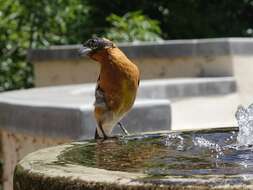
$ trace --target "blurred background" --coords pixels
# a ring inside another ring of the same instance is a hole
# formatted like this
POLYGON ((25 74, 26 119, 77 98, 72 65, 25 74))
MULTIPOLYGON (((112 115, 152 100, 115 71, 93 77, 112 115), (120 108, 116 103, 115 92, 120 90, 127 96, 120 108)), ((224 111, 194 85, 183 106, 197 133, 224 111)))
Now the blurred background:
POLYGON ((207 1, 197 0, 158 0, 154 1, 144 0, 134 0, 130 1, 118 0, 105 0, 101 1, 87 0, 45 0, 41 1, 33 0, 2 0, 0 3, 0 92, 3 91, 24 88, 29 88, 34 86, 33 68, 32 64, 27 61, 27 50, 31 48, 46 48, 52 45, 79 44, 92 36, 105 36, 117 42, 158 41, 172 39, 180 39, 230 37, 251 37, 253 34, 253 0, 211 0, 207 1))

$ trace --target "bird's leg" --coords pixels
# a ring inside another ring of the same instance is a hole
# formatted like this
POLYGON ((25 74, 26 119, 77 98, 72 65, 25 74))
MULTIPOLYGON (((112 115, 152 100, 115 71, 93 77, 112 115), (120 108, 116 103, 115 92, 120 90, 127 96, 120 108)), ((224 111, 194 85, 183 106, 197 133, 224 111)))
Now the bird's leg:
POLYGON ((96 127, 95 136, 94 138, 96 139, 100 139, 102 137, 99 136, 97 128, 96 127))
MULTIPOLYGON (((102 126, 101 121, 100 123, 99 121, 98 126, 101 131, 103 135, 103 139, 107 139, 108 137, 105 133, 102 126)), ((98 139, 99 137, 97 129, 96 128, 95 139, 98 139)))
POLYGON ((118 124, 122 131, 123 131, 124 135, 131 135, 129 133, 121 122, 116 123, 118 124))

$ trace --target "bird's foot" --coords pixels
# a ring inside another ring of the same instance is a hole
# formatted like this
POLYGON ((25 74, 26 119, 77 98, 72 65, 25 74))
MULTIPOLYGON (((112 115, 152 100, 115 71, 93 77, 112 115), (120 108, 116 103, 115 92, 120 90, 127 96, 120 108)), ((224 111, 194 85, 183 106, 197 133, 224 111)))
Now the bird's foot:
POLYGON ((121 122, 118 122, 119 127, 120 127, 124 134, 124 136, 127 136, 131 134, 129 133, 121 122))
POLYGON ((96 129, 95 138, 97 140, 105 140, 109 138, 107 135, 103 135, 103 137, 99 136, 97 131, 96 129))
POLYGON ((100 124, 99 122, 98 126, 100 130, 102 133, 102 137, 98 134, 98 130, 96 127, 95 135, 95 139, 104 139, 104 140, 108 139, 108 137, 103 129, 101 122, 100 124))

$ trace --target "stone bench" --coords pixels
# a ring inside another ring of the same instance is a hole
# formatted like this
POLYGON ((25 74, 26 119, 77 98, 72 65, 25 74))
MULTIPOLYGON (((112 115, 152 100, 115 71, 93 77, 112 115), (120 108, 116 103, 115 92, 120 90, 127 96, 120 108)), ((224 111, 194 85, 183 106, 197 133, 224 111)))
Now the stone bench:
POLYGON ((36 151, 28 155, 19 162, 15 170, 14 179, 14 190, 68 190, 72 189, 79 190, 143 190, 179 190, 183 189, 188 190, 231 190, 252 189, 253 183, 252 167, 250 166, 251 160, 246 161, 249 167, 245 167, 238 165, 239 156, 247 154, 239 150, 231 149, 226 153, 229 148, 224 148, 231 143, 226 140, 228 136, 237 134, 237 128, 221 128, 212 130, 184 131, 175 133, 171 132, 167 133, 154 133, 144 139, 141 135, 119 140, 110 140, 102 142, 75 142, 68 144, 48 148, 36 151), (197 136, 209 143, 214 142, 221 149, 215 150, 211 145, 203 146, 204 142, 192 143, 197 140, 197 136), (208 160, 208 156, 213 157, 208 160), (180 136, 181 143, 178 141, 180 136), (236 153, 237 157, 233 158, 236 153))
MULTIPOLYGON (((159 42, 123 43, 118 45, 134 63, 135 62, 141 71, 142 79, 169 78, 176 78, 181 77, 185 78, 194 77, 217 77, 234 76, 238 75, 237 66, 241 64, 243 58, 247 57, 247 62, 252 62, 252 54, 253 40, 250 38, 219 38, 215 39, 204 39, 182 40, 171 40, 159 42)), ((53 46, 47 49, 34 49, 29 51, 28 58, 30 62, 34 64, 35 80, 36 86, 49 86, 84 83, 96 81, 99 70, 99 64, 87 58, 80 58, 77 53, 77 51, 80 47, 80 45, 66 45, 64 46, 53 46)))

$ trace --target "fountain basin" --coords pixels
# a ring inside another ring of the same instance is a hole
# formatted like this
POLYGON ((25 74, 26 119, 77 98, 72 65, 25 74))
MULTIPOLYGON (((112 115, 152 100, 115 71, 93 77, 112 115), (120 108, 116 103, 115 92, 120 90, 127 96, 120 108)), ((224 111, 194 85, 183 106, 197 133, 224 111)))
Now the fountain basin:
POLYGON ((253 168, 252 149, 236 147, 235 144, 237 132, 237 128, 227 128, 225 129, 217 129, 181 132, 157 133, 111 139, 104 141, 94 141, 77 142, 40 150, 30 154, 20 161, 15 170, 14 181, 14 189, 18 190, 35 189, 33 190, 70 189, 234 189, 253 189, 253 168))

